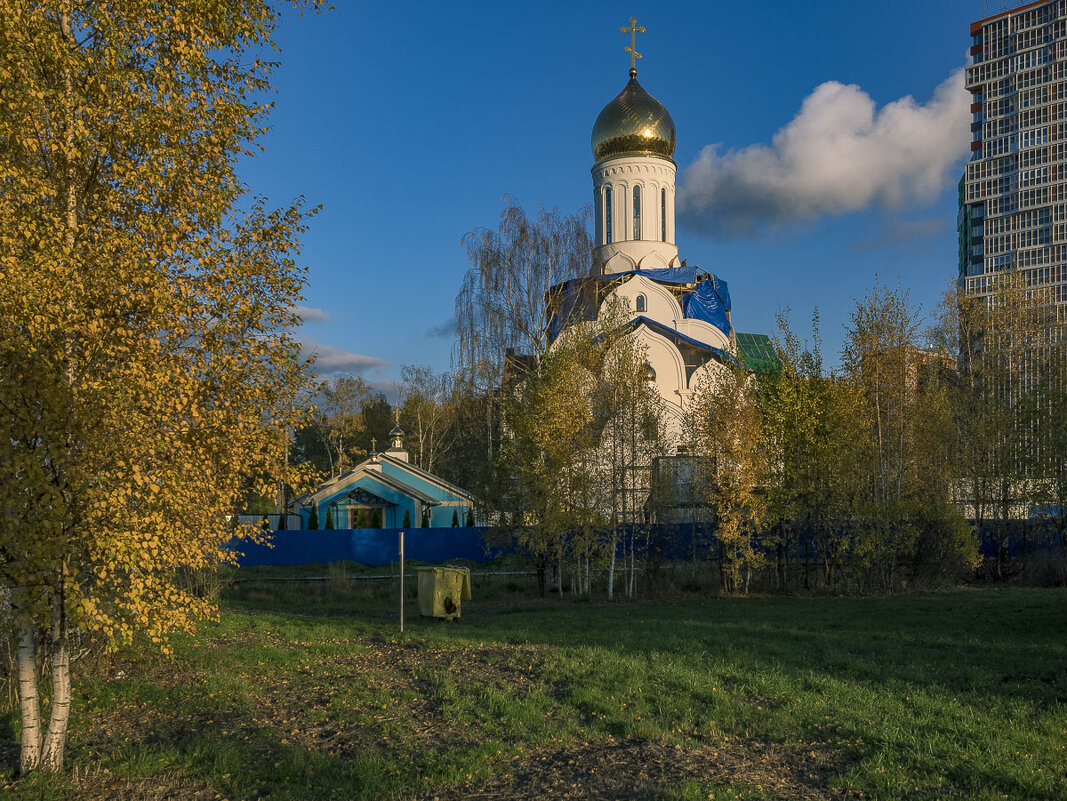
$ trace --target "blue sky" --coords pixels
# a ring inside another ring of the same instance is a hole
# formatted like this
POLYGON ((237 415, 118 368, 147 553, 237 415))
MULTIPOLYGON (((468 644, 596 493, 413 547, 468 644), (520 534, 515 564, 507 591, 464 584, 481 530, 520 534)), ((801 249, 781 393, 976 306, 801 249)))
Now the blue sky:
POLYGON ((339 9, 318 16, 285 15, 276 37, 281 48, 274 111, 264 153, 241 164, 241 176, 251 190, 281 204, 298 195, 324 207, 305 238, 307 321, 299 336, 319 349, 322 370, 343 369, 384 385, 397 378, 402 363, 449 367, 451 340, 446 331, 462 276, 468 266, 460 240, 472 228, 496 225, 506 193, 532 211, 538 204, 571 213, 591 200, 590 130, 597 113, 627 82, 629 38, 618 31, 633 14, 648 31, 639 37, 639 80, 670 111, 676 126, 680 192, 690 199, 677 236, 682 256, 729 281, 737 330, 771 333, 777 313, 790 307, 796 328, 805 329, 814 306, 820 307, 825 350, 834 362, 853 303, 876 280, 902 283, 928 312, 956 268, 956 187, 967 145, 959 84, 937 89, 965 63, 969 22, 1001 9, 1000 0, 938 0, 766 2, 368 3, 339 0, 339 9))

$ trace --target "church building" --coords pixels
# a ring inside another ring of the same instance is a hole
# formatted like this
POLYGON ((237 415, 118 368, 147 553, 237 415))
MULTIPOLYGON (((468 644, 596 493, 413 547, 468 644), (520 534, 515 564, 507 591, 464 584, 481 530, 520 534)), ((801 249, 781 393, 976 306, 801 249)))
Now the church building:
POLYGON ((775 365, 770 339, 766 335, 737 333, 733 326, 730 294, 726 281, 712 272, 686 263, 679 255, 675 232, 676 126, 666 108, 642 87, 637 78, 636 34, 644 32, 633 17, 623 32, 631 35, 629 80, 619 94, 602 109, 592 129, 594 227, 593 276, 566 282, 552 289, 557 321, 551 335, 559 335, 569 324, 603 315, 609 308, 626 310, 627 326, 647 352, 649 375, 664 403, 670 428, 680 433, 684 413, 694 390, 727 363, 738 362, 755 371, 775 365))
POLYGON ((474 499, 469 493, 411 463, 408 452, 402 445, 403 432, 397 424, 390 433, 391 445, 385 452, 372 454, 366 459, 340 475, 324 482, 316 490, 297 499, 295 503, 301 516, 301 528, 308 529, 314 509, 318 529, 324 528, 328 515, 336 529, 423 527, 451 527, 454 523, 464 527, 472 513, 474 499))

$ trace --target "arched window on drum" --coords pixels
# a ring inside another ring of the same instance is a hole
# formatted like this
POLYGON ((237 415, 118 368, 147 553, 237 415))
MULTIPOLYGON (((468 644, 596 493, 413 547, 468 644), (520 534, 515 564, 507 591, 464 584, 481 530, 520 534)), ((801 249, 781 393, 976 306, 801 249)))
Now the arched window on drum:
POLYGON ((667 241, 666 196, 666 188, 661 188, 661 241, 665 242, 667 241))
POLYGON ((633 188, 633 240, 639 240, 642 238, 641 215, 641 194, 639 185, 633 188))
POLYGON ((611 187, 606 187, 604 194, 604 209, 605 231, 605 243, 609 244, 613 242, 612 213, 612 191, 611 187))

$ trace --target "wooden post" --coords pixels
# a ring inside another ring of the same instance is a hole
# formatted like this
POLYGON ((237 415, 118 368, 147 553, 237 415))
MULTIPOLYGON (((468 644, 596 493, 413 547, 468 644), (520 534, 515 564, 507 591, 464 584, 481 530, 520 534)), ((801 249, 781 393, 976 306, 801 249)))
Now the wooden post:
POLYGON ((404 629, 404 575, 405 571, 404 562, 404 531, 399 531, 399 552, 400 574, 400 632, 403 633, 404 629))

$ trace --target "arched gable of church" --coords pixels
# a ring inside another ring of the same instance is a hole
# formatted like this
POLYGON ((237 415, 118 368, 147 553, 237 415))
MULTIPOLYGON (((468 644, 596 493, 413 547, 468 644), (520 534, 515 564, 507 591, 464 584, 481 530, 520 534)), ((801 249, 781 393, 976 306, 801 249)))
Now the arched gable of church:
POLYGON ((647 270, 652 269, 662 269, 668 267, 668 262, 659 251, 652 251, 643 257, 638 268, 647 270))
POLYGON ((616 297, 628 304, 631 317, 644 316, 671 327, 675 321, 681 321, 683 317, 681 308, 674 294, 659 284, 641 275, 633 275, 615 288, 602 307, 602 313, 607 310, 611 297, 616 297), (638 296, 644 297, 645 311, 639 311, 638 296))
POLYGON ((627 272, 636 269, 636 264, 630 257, 621 252, 616 252, 608 261, 604 266, 604 273, 614 273, 627 272))
POLYGON ((718 328, 702 320, 687 318, 678 320, 677 329, 680 333, 690 338, 724 351, 733 351, 733 346, 729 338, 718 328))
POLYGON ((689 380, 689 389, 696 393, 710 390, 716 386, 723 371, 728 369, 723 363, 715 359, 711 359, 703 365, 695 370, 689 380))
POLYGON ((645 350, 645 357, 655 376, 655 387, 667 406, 680 412, 681 392, 687 388, 685 365, 678 347, 665 337, 650 330, 647 326, 639 325, 626 337, 635 339, 645 350))

